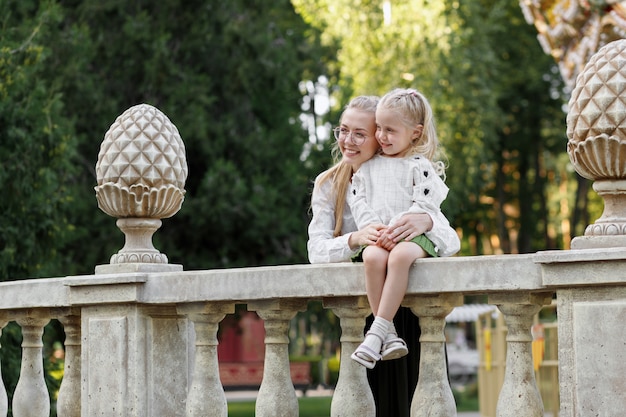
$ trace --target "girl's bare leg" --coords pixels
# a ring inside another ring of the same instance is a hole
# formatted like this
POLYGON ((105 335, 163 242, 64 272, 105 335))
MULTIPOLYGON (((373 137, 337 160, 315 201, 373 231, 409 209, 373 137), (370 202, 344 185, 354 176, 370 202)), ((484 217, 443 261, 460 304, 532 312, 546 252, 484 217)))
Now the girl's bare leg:
POLYGON ((370 369, 374 367, 377 361, 381 359, 381 349, 390 325, 390 322, 380 317, 376 317, 385 279, 389 252, 385 249, 375 246, 368 246, 363 253, 363 260, 365 268, 366 282, 366 290, 371 309, 374 314, 375 318, 366 335, 364 340, 350 357, 360 364, 370 369))
POLYGON ((365 268, 366 289, 368 300, 374 316, 377 316, 378 311, 387 272, 387 266, 389 254, 387 250, 377 246, 372 245, 365 248, 363 252, 363 260, 365 268))
POLYGON ((416 259, 426 257, 427 253, 418 245, 412 242, 399 242, 392 250, 389 254, 387 265, 387 273, 383 285, 382 292, 380 295, 377 313, 375 315, 380 316, 391 322, 402 302, 406 292, 408 284, 408 276, 410 267, 416 259))

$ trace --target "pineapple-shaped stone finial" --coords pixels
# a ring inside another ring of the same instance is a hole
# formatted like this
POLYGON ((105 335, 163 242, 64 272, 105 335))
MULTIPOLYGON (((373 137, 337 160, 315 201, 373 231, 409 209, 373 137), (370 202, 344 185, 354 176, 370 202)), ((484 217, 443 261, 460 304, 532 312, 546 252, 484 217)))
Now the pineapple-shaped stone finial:
POLYGON ((567 151, 576 171, 583 177, 594 180, 593 188, 604 200, 605 205, 603 214, 597 221, 586 228, 584 236, 575 238, 572 242, 573 249, 591 248, 626 247, 626 40, 618 40, 605 45, 592 57, 578 76, 569 103, 569 112, 567 118, 567 151))
POLYGON ((185 194, 184 186, 187 176, 187 165, 184 145, 178 131, 165 114, 153 106, 146 104, 140 104, 130 108, 117 118, 106 133, 100 149, 96 166, 97 184, 95 188, 98 205, 105 213, 118 218, 117 224, 126 236, 125 246, 116 254, 111 257, 111 264, 167 264, 167 257, 156 250, 152 244, 152 235, 161 225, 161 219, 170 217, 180 210, 185 194))

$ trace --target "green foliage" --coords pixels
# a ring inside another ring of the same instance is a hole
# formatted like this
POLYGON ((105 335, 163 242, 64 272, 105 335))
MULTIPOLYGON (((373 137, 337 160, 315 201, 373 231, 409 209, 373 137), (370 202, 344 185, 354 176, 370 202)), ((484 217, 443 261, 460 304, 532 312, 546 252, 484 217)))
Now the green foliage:
POLYGON ((0 358, 2 369, 2 377, 8 397, 8 403, 12 404, 13 394, 19 378, 21 363, 21 345, 22 339, 20 327, 14 322, 10 322, 2 331, 2 335, 0 338, 0 345, 2 348, 2 354, 0 358))
POLYGON ((462 253, 526 252, 569 245, 569 213, 562 210, 572 198, 578 183, 564 158, 565 142, 564 87, 552 58, 544 53, 537 41, 535 28, 527 24, 517 3, 503 0, 486 0, 470 2, 384 2, 388 7, 381 7, 380 2, 361 1, 356 11, 353 2, 346 0, 313 2, 294 0, 297 9, 309 23, 324 31, 323 40, 341 46, 337 57, 339 72, 336 78, 331 78, 331 88, 338 106, 330 116, 332 121, 338 118, 338 109, 355 94, 382 94, 395 87, 414 87, 424 92, 434 109, 440 137, 448 163, 447 182, 451 190, 442 208, 463 237, 462 253))
POLYGON ((306 310, 297 314, 291 322, 290 341, 290 352, 292 359, 296 357, 314 357, 318 356, 326 358, 335 354, 340 349, 339 340, 341 332, 339 324, 339 318, 329 309, 325 309, 321 301, 313 301, 309 302, 306 310))
POLYGON ((323 72, 323 51, 316 31, 305 24, 287 1, 272 3, 257 1, 210 2, 97 0, 69 1, 53 2, 3 1, 3 44, 0 91, 4 96, 1 107, 2 157, 19 163, 3 165, 0 176, 4 189, 15 195, 29 194, 34 201, 18 197, 4 202, 3 212, 14 213, 0 232, 8 236, 0 242, 0 274, 7 277, 91 274, 95 265, 105 263, 123 244, 124 238, 112 219, 97 209, 93 188, 96 183, 94 168, 103 136, 118 115, 133 105, 146 102, 162 110, 177 125, 186 146, 189 169, 186 200, 180 213, 166 221, 155 237, 155 245, 173 261, 190 269, 306 262, 307 212, 312 172, 299 161, 307 137, 299 125, 301 94, 297 87, 301 80, 323 72), (71 223, 65 216, 65 208, 71 212, 71 223))
POLYGON ((42 6, 39 11, 28 1, 5 1, 0 4, 0 113, 0 158, 3 162, 0 166, 0 188, 6 198, 0 199, 0 212, 4 213, 0 221, 0 280, 45 276, 54 271, 61 261, 58 251, 73 228, 69 220, 71 194, 67 184, 74 174, 70 161, 74 151, 74 145, 71 124, 65 115, 61 92, 46 75, 46 68, 50 61, 49 50, 42 42, 61 18, 60 10, 52 5, 42 6))
POLYGON ((240 1, 222 2, 141 1, 137 2, 86 0, 67 5, 62 38, 50 45, 58 59, 55 69, 63 86, 68 112, 74 116, 83 166, 76 192, 77 227, 75 244, 66 249, 76 263, 64 272, 89 273, 95 264, 108 262, 108 257, 123 245, 123 235, 114 227, 114 220, 96 211, 92 188, 95 183, 93 171, 100 141, 110 124, 128 107, 143 102, 154 105, 165 113, 179 129, 186 147, 189 169, 186 200, 180 213, 166 221, 155 237, 155 245, 175 263, 181 263, 189 269, 304 262, 310 173, 303 170, 299 157, 307 138, 297 122, 301 96, 296 86, 305 75, 320 72, 320 49, 306 37, 314 36, 287 1, 276 3, 240 1), (83 241, 86 237, 99 243, 85 253, 83 241), (68 69, 63 66, 69 58, 74 64, 68 69))

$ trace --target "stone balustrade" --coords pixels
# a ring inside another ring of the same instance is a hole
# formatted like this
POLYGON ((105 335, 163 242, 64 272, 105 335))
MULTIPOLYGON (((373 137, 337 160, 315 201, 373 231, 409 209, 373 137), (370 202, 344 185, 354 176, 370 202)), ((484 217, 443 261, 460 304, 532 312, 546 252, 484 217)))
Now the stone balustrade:
MULTIPOLYGON (((331 416, 374 416, 374 404, 364 369, 348 357, 362 339, 364 319, 370 313, 365 295, 362 264, 326 264, 192 271, 113 273, 0 283, 0 326, 15 320, 23 331, 21 375, 13 398, 13 416, 47 417, 51 408, 42 366, 42 334, 44 326, 53 318, 59 319, 66 331, 65 373, 57 404, 59 416, 75 417, 82 416, 227 416, 227 400, 218 375, 217 332, 219 322, 239 304, 245 304, 264 320, 266 353, 263 379, 256 405, 256 416, 298 416, 298 404, 289 373, 288 346, 289 320, 299 311, 305 310, 309 301, 320 300, 340 318, 342 350, 340 372, 331 407, 331 416)), ((413 400, 412 416, 456 416, 456 408, 445 370, 444 336, 445 316, 468 295, 485 294, 502 312, 508 327, 505 381, 498 402, 497 416, 544 416, 532 368, 530 329, 533 315, 556 296, 559 315, 559 362, 561 401, 561 416, 618 415, 626 404, 621 384, 626 367, 622 321, 626 311, 626 249, 589 249, 583 250, 541 252, 536 254, 426 259, 415 262, 404 302, 419 316, 422 324, 420 378, 413 400)), ((0 415, 6 415, 7 393, 0 389, 0 415)))

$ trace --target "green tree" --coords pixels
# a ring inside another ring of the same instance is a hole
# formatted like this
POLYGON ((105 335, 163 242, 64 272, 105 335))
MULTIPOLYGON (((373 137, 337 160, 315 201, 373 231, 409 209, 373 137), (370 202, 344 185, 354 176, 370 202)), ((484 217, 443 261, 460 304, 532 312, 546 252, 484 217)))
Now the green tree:
POLYGON ((548 248, 563 247, 565 242, 549 231, 551 222, 554 229, 560 229, 561 220, 556 212, 549 218, 548 188, 562 180, 573 182, 563 158, 565 147, 565 115, 562 110, 565 98, 562 92, 564 86, 552 58, 544 53, 536 39, 535 29, 524 21, 520 8, 507 2, 489 1, 480 3, 481 8, 461 7, 454 12, 455 19, 459 19, 479 37, 471 36, 459 44, 461 50, 472 52, 472 44, 483 45, 474 56, 490 53, 489 66, 472 70, 471 78, 483 78, 484 98, 490 97, 491 118, 486 118, 483 127, 487 153, 493 162, 486 165, 488 176, 477 206, 483 215, 469 218, 466 210, 460 218, 465 236, 483 228, 486 237, 473 236, 476 243, 474 254, 484 251, 529 252, 548 248), (481 73, 489 74, 485 78, 481 73))
POLYGON ((46 67, 51 62, 50 51, 43 42, 62 18, 59 8, 49 3, 38 9, 32 1, 0 2, 0 105, 0 180, 0 184, 4 197, 0 201, 0 212, 4 213, 0 221, 0 280, 45 276, 55 272, 64 259, 59 250, 74 228, 70 220, 72 194, 69 185, 75 173, 71 161, 75 147, 71 121, 65 115, 62 93, 46 75, 46 67))
MULTIPOLYGON (((47 75, 47 67, 52 59, 45 40, 53 35, 63 15, 61 9, 53 3, 24 1, 14 2, 0 2, 0 95, 0 173, 0 187, 6 197, 0 200, 0 211, 4 214, 0 220, 0 281, 55 275, 67 261, 61 249, 70 238, 74 229, 72 222, 72 183, 76 173, 72 161, 76 154, 72 123, 65 113, 61 91, 47 75)), ((2 379, 6 385, 10 405, 19 376, 21 361, 21 333, 19 327, 13 322, 4 327, 0 341, 2 348, 2 379)), ((46 328, 46 339, 63 340, 62 331, 58 326, 51 325, 46 328)), ((46 376, 46 381, 51 392, 58 390, 59 381, 46 376)), ((47 369, 50 363, 46 354, 44 360, 47 369)))
POLYGON ((169 0, 160 2, 112 0, 68 0, 48 3, 11 1, 3 3, 9 11, 22 10, 14 21, 21 26, 53 5, 59 19, 47 28, 46 37, 38 37, 47 59, 36 79, 53 86, 59 92, 58 103, 74 128, 74 134, 67 137, 76 141, 78 152, 72 160, 77 172, 70 181, 58 182, 68 185, 73 220, 71 241, 64 245, 50 245, 64 255, 63 262, 53 273, 67 275, 93 272, 94 265, 105 263, 123 244, 124 236, 115 226, 115 220, 97 209, 93 188, 96 183, 94 168, 103 136, 116 117, 129 107, 144 102, 154 105, 165 113, 178 128, 186 145, 189 168, 186 199, 181 211, 174 217, 166 220, 155 238, 155 245, 175 263, 181 263, 189 269, 305 262, 307 214, 312 173, 299 160, 307 138, 299 122, 301 96, 298 83, 324 72, 325 51, 316 39, 316 31, 308 27, 288 2, 243 1, 215 2, 169 0))
MULTIPOLYGON (((436 115, 440 137, 449 163, 447 182, 452 190, 442 208, 463 236, 463 254, 478 254, 498 252, 525 252, 552 247, 563 247, 568 242, 560 231, 562 218, 559 208, 561 201, 548 201, 547 190, 562 181, 573 184, 572 177, 562 156, 565 146, 562 83, 557 75, 552 58, 544 54, 536 38, 535 30, 524 21, 518 3, 499 0, 489 0, 474 2, 427 2, 361 1, 357 9, 347 0, 309 2, 293 0, 298 10, 308 22, 324 31, 323 40, 340 44, 338 58, 339 75, 330 81, 340 87, 335 94, 337 104, 345 103, 351 95, 369 93, 382 94, 395 87, 414 87, 424 92, 431 102, 436 115)), ((569 199, 573 188, 568 184, 565 198, 569 199)))

